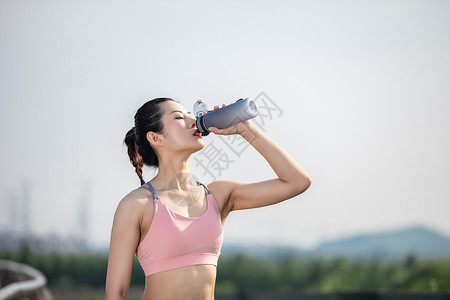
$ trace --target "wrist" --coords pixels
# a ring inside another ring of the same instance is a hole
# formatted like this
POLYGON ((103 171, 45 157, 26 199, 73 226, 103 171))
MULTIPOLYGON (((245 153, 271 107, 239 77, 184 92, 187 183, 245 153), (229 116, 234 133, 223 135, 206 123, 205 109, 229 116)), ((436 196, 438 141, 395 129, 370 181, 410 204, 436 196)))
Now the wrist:
POLYGON ((250 122, 244 122, 240 124, 239 136, 240 135, 249 142, 251 142, 258 136, 259 132, 250 122))

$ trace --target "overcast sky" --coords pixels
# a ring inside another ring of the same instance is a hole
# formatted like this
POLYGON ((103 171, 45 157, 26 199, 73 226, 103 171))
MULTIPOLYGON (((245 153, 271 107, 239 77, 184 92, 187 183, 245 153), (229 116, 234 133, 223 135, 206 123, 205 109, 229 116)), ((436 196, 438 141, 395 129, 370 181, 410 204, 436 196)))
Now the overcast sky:
MULTIPOLYGON (((89 239, 97 245, 108 244, 113 215, 119 200, 140 184, 121 141, 132 125, 134 113, 146 100, 167 96, 180 101, 189 111, 198 98, 211 106, 233 102, 242 97, 255 97, 265 118, 254 120, 262 131, 292 155, 311 176, 314 184, 304 194, 272 207, 232 213, 225 226, 225 244, 244 242, 311 247, 322 241, 361 233, 424 225, 450 236, 450 129, 450 2, 430 0, 416 1, 326 1, 36 1, 0 0, 0 129, 2 144, 0 148, 0 226, 7 229, 12 223, 11 202, 19 211, 23 185, 30 186, 31 224, 35 233, 77 234, 81 232, 79 211, 86 198, 89 223, 89 239), (86 181, 92 187, 83 192, 86 181)), ((221 159, 211 163, 210 173, 205 173, 198 161, 207 162, 205 152, 195 153, 190 160, 191 172, 205 184, 217 178, 251 182, 273 178, 275 173, 253 148, 246 148, 236 140, 205 136, 206 150, 215 152, 221 159), (212 164, 224 168, 219 172, 212 164)), ((144 176, 149 181, 155 174, 149 169, 144 176)))

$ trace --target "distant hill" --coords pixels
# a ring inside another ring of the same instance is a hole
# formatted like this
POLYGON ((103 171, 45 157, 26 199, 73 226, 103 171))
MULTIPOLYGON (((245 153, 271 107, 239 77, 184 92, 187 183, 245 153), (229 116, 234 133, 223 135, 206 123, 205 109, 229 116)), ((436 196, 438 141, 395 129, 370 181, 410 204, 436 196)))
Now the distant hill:
POLYGON ((285 253, 294 253, 302 257, 318 256, 321 257, 329 257, 342 256, 354 258, 370 259, 374 258, 389 259, 400 259, 412 254, 419 258, 432 258, 443 257, 450 258, 450 238, 428 228, 420 226, 416 226, 403 229, 376 233, 372 233, 357 235, 350 237, 322 243, 314 249, 310 250, 288 247, 290 248, 273 245, 225 245, 221 252, 225 255, 240 252, 250 255, 271 258, 279 256, 285 253))
POLYGON ((418 257, 450 257, 450 238, 425 227, 417 226, 398 230, 373 234, 366 234, 324 243, 312 251, 313 254, 323 256, 335 256, 339 255, 352 257, 371 258, 401 258, 413 253, 418 257))

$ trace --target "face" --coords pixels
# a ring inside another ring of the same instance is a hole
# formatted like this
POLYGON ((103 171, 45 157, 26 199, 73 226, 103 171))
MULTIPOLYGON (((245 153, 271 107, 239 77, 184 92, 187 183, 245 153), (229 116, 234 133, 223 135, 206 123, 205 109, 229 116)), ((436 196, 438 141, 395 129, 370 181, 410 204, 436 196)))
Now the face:
POLYGON ((202 149, 205 145, 201 135, 195 133, 197 128, 196 126, 195 119, 182 105, 173 101, 167 101, 161 104, 161 108, 164 112, 162 118, 163 126, 163 130, 162 134, 159 134, 162 144, 160 145, 167 149, 170 149, 174 151, 183 151, 183 150, 195 152, 202 149))

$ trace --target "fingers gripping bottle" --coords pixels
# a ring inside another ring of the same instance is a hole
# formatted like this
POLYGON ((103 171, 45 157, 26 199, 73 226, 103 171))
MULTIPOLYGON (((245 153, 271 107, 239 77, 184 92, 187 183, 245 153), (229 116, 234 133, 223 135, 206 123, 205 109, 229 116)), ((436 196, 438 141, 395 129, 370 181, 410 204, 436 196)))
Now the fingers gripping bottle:
POLYGON ((206 104, 200 100, 195 103, 193 109, 196 120, 197 130, 204 136, 208 135, 210 132, 207 128, 214 127, 221 129, 226 128, 238 123, 254 118, 258 115, 258 108, 255 102, 250 98, 236 100, 236 102, 216 110, 210 110, 209 112, 206 104))

